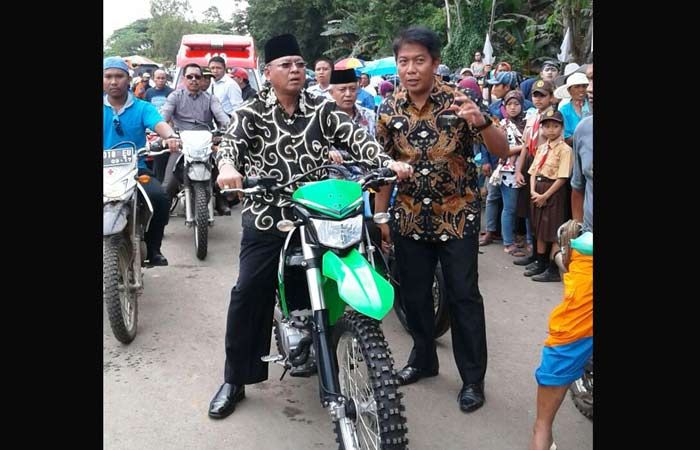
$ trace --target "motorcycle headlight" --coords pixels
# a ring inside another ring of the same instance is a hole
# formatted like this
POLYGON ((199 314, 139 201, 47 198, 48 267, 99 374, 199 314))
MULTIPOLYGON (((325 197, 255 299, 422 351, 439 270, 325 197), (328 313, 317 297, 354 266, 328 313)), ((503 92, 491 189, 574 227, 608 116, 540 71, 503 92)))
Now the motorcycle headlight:
POLYGON ((210 150, 210 146, 204 146, 202 147, 195 147, 187 148, 184 152, 188 154, 191 158, 197 160, 202 160, 209 156, 210 150))
POLYGON ((363 218, 361 214, 341 221, 310 219, 316 231, 320 244, 331 248, 344 249, 361 241, 363 228, 363 218))

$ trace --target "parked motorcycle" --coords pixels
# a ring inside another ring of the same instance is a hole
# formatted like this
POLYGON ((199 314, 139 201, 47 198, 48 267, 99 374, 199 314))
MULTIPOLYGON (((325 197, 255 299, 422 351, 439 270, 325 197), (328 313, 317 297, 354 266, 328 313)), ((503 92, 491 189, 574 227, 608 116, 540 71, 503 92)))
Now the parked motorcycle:
POLYGON ((171 212, 175 210, 179 201, 183 199, 185 207, 185 225, 189 228, 193 228, 194 245, 197 258, 201 260, 205 259, 208 251, 208 230, 214 223, 214 182, 212 174, 214 166, 213 156, 213 147, 219 143, 224 130, 210 131, 207 125, 201 124, 208 129, 180 131, 178 135, 182 147, 181 154, 173 167, 174 176, 180 183, 179 192, 171 204, 171 212))
MULTIPOLYGON (((356 181, 337 179, 300 183, 309 174, 322 170, 346 170, 343 166, 325 165, 310 170, 287 183, 277 184, 275 177, 246 178, 243 189, 223 189, 222 194, 240 192, 260 203, 273 205, 279 200, 293 209, 294 220, 281 220, 276 225, 279 230, 288 233, 279 259, 277 300, 274 311, 273 328, 279 354, 266 356, 261 360, 280 364, 290 376, 305 377, 318 373, 321 402, 331 416, 340 449, 405 449, 407 444, 407 427, 390 349, 383 334, 380 322, 393 306, 394 294, 391 284, 374 270, 372 263, 372 245, 363 220, 362 191, 392 182, 397 177, 388 169, 373 170, 356 181)), ((377 221, 388 221, 388 214, 375 215, 377 221)))
POLYGON ((154 144, 137 150, 132 142, 120 142, 110 149, 103 152, 103 298, 108 314, 110 325, 115 337, 124 344, 130 343, 136 336, 138 316, 138 297, 143 290, 142 268, 146 255, 145 233, 148 228, 154 211, 144 188, 140 185, 149 181, 149 175, 138 176, 138 157, 153 156, 169 151, 161 149, 160 144, 154 144))

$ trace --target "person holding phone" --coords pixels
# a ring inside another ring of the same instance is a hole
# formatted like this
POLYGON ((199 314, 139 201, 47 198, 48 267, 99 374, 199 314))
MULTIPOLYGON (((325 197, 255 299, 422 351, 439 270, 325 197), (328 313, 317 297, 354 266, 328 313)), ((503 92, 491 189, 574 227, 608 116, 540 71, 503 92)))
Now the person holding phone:
MULTIPOLYGON (((387 154, 396 160, 410 164, 413 169, 412 175, 398 183, 398 193, 391 214, 391 230, 387 224, 380 225, 383 247, 394 244, 407 320, 414 343, 406 366, 398 372, 397 379, 401 385, 411 384, 424 377, 437 376, 439 369, 435 340, 435 329, 431 291, 437 260, 441 262, 452 321, 452 338, 454 355, 463 383, 457 399, 460 409, 470 413, 484 405, 484 381, 487 359, 484 305, 478 286, 477 260, 481 205, 473 149, 474 141, 482 141, 498 157, 507 157, 509 148, 506 137, 468 96, 465 90, 445 84, 435 73, 440 63, 440 37, 434 32, 422 27, 411 27, 401 32, 392 45, 402 86, 380 104, 377 127, 377 138, 387 154)), ((375 212, 386 212, 392 187, 386 186, 376 194, 375 212)))

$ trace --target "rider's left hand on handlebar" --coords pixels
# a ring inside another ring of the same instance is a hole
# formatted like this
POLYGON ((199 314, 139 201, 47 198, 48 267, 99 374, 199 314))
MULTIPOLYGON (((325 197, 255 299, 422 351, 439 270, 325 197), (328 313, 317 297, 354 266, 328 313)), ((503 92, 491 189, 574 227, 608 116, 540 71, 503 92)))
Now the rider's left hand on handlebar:
POLYGON ((166 139, 163 143, 165 148, 167 145, 168 149, 172 152, 176 152, 179 151, 179 140, 175 138, 171 138, 170 139, 166 139))
POLYGON ((408 178, 412 175, 413 171, 413 167, 411 165, 404 162, 395 161, 389 165, 388 168, 394 171, 399 179, 404 179, 408 178))

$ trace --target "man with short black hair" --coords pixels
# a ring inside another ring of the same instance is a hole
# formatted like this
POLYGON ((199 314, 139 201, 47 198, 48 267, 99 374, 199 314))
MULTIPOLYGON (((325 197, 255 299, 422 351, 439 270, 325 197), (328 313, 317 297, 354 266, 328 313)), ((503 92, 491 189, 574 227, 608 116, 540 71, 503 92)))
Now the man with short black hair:
POLYGON ((330 77, 333 67, 333 63, 329 58, 321 57, 314 62, 314 70, 317 84, 308 89, 309 93, 317 96, 322 95, 329 99, 332 98, 328 92, 330 89, 330 77))
MULTIPOLYGON (((166 84, 167 80, 167 73, 162 69, 158 69, 154 72, 153 76, 155 83, 155 87, 150 88, 146 91, 144 99, 145 101, 149 102, 156 107, 159 114, 167 99, 168 95, 173 92, 173 89, 166 84)), ((153 170, 157 178, 162 182, 164 179, 167 162, 169 158, 169 154, 161 154, 153 158, 153 170)))
MULTIPOLYGON (((554 81, 558 74, 558 65, 555 61, 551 60, 546 60, 543 64, 539 74, 539 79, 552 82, 554 81)), ((538 78, 534 77, 523 81, 520 85, 520 89, 526 99, 532 101, 532 85, 538 78)))
MULTIPOLYGON (((199 65, 192 63, 184 67, 183 72, 186 83, 186 89, 178 89, 169 95, 162 109, 163 118, 168 122, 172 122, 178 131, 210 129, 215 121, 220 129, 227 127, 230 121, 229 117, 224 111, 221 104, 216 96, 201 90, 200 85, 203 78, 203 70, 199 65)), ((177 195, 178 181, 173 175, 173 169, 178 157, 178 154, 171 154, 166 167, 163 184, 170 199, 177 195)))
POLYGON ((230 77, 226 76, 226 61, 220 56, 214 56, 209 61, 208 66, 214 76, 214 80, 208 90, 209 93, 213 94, 218 98, 225 113, 230 116, 232 112, 243 102, 241 90, 238 84, 233 81, 230 77))
MULTIPOLYGON (((402 386, 438 374, 439 364, 436 348, 432 288, 436 264, 440 261, 446 284, 447 300, 451 314, 453 353, 463 384, 458 396, 459 408, 466 413, 481 408, 485 400, 484 387, 487 359, 484 307, 478 284, 478 235, 480 224, 480 197, 473 155, 473 143, 483 141, 489 150, 499 157, 507 157, 509 149, 506 137, 467 95, 467 91, 445 84, 435 73, 440 63, 440 37, 432 31, 421 27, 412 27, 399 34, 392 45, 402 86, 380 104, 377 137, 389 156, 408 163, 414 168, 412 177, 398 183, 398 194, 392 210, 391 231, 387 224, 380 225, 384 250, 393 241, 401 284, 401 297, 406 310, 406 317, 414 345, 405 367, 397 373, 397 379, 402 386)), ((391 187, 384 187, 376 195, 375 212, 387 212, 391 187)))
POLYGON ((165 103, 168 95, 173 92, 173 89, 167 85, 167 73, 162 69, 157 69, 154 73, 153 77, 155 82, 155 87, 149 88, 145 94, 144 100, 154 105, 159 111, 165 103))

